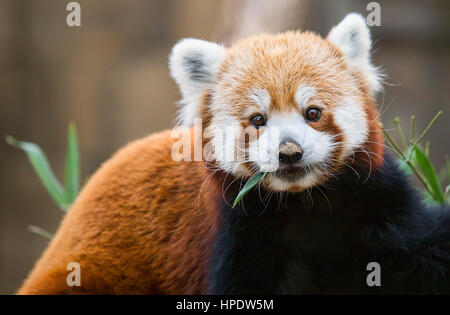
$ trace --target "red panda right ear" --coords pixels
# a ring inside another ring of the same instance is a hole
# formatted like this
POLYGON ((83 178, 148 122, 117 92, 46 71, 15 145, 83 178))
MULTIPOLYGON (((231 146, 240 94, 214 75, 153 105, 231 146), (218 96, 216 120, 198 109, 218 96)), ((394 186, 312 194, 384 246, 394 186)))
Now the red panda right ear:
POLYGON ((369 29, 367 25, 364 17, 356 13, 350 13, 337 25, 330 31, 327 38, 341 50, 349 65, 364 75, 370 87, 372 94, 374 94, 381 89, 381 83, 379 70, 371 63, 370 56, 370 51, 372 43, 369 29))
POLYGON ((199 117, 199 108, 202 94, 204 93, 208 85, 213 81, 225 55, 225 49, 222 45, 198 39, 187 38, 180 41, 174 46, 169 57, 169 66, 172 77, 178 84, 182 94, 181 107, 179 114, 179 123, 184 126, 192 126, 194 118, 199 117))

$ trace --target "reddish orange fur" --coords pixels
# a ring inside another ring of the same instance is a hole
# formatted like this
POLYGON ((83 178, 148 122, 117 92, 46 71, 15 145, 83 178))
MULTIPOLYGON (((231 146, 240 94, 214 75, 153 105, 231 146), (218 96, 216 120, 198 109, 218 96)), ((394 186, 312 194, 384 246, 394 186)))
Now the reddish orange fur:
POLYGON ((170 155, 172 144, 175 140, 170 137, 170 131, 165 131, 134 142, 121 150, 100 168, 84 188, 76 202, 64 219, 55 237, 18 293, 23 294, 106 293, 130 294, 135 293, 185 294, 204 293, 206 289, 206 261, 215 229, 216 212, 214 206, 220 190, 208 183, 208 189, 203 189, 199 198, 200 188, 208 173, 201 162, 174 162, 170 155), (81 266, 81 288, 71 288, 66 285, 67 265, 71 262, 78 262, 81 266))
POLYGON ((237 117, 247 120, 244 114, 251 108, 258 109, 252 102, 248 102, 248 92, 253 88, 258 87, 268 91, 272 100, 269 113, 276 111, 299 110, 295 100, 295 94, 301 82, 307 82, 318 90, 316 101, 324 102, 328 106, 333 107, 337 100, 343 96, 343 86, 337 82, 349 82, 352 74, 347 70, 344 58, 338 48, 328 41, 313 33, 297 31, 274 35, 265 34, 246 39, 235 44, 228 52, 228 55, 217 78, 220 83, 223 79, 223 88, 231 88, 233 92, 230 96, 230 102, 237 117), (235 65, 243 62, 242 67, 235 65), (231 75, 226 71, 231 69, 231 75), (233 81, 238 83, 233 86, 233 81), (244 62, 239 61, 246 58, 244 62))

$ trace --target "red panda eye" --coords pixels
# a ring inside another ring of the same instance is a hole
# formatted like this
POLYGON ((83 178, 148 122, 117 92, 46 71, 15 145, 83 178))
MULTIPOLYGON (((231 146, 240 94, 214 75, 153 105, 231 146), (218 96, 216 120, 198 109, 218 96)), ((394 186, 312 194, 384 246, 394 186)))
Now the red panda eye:
POLYGON ((320 110, 316 108, 309 108, 306 113, 306 119, 309 121, 313 122, 318 121, 321 116, 321 110, 320 110))
POLYGON ((258 115, 253 116, 250 118, 250 122, 257 130, 260 127, 265 125, 266 123, 264 117, 262 115, 258 114, 258 115))

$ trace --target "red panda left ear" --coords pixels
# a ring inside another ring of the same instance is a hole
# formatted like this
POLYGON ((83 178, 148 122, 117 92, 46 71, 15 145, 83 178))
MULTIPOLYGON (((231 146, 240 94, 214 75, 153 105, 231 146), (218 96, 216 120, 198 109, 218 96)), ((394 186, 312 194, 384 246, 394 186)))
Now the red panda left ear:
POLYGON ((341 50, 349 65, 351 67, 362 73, 368 82, 373 95, 381 89, 381 76, 378 69, 372 64, 370 59, 371 39, 370 32, 365 20, 364 17, 356 13, 350 13, 336 26, 330 31, 327 38, 341 50))

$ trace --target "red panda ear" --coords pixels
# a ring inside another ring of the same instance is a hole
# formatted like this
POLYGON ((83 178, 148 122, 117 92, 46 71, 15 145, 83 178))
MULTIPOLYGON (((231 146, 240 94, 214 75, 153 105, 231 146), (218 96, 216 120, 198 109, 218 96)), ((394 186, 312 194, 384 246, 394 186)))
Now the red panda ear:
POLYGON ((369 85, 373 95, 381 89, 380 74, 378 69, 372 65, 370 58, 371 40, 370 32, 365 20, 364 17, 356 13, 350 13, 336 26, 330 31, 327 38, 341 50, 347 61, 350 66, 363 74, 369 85))
POLYGON ((199 117, 199 109, 201 98, 207 87, 214 79, 225 55, 225 48, 219 44, 197 39, 187 38, 178 42, 173 48, 169 58, 169 66, 172 77, 178 84, 182 94, 181 108, 179 115, 179 121, 181 125, 188 126, 192 126, 194 118, 199 117))

